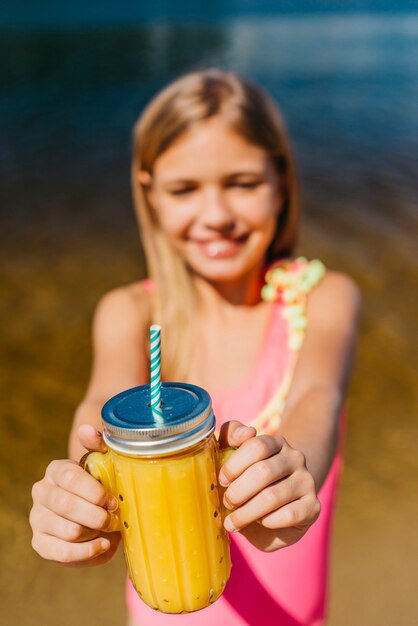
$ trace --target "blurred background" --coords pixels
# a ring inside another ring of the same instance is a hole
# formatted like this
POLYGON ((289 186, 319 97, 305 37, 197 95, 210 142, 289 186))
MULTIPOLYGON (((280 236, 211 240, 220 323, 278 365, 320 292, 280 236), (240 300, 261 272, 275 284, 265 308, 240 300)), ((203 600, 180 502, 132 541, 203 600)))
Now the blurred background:
POLYGON ((129 171, 132 125, 146 102, 167 82, 185 71, 211 66, 234 69, 270 90, 283 109, 299 164, 304 210, 300 251, 353 276, 363 291, 364 307, 356 370, 351 388, 345 467, 335 521, 329 625, 339 626, 412 626, 418 624, 417 567, 418 558, 416 477, 418 466, 416 286, 417 282, 418 7, 416 2, 384 0, 270 0, 155 0, 151 3, 67 0, 18 0, 0 5, 0 124, 1 290, 0 311, 2 330, 0 457, 1 588, 2 624, 17 626, 69 626, 76 622, 113 626, 124 625, 124 566, 121 555, 103 569, 73 570, 43 561, 31 550, 28 520, 31 484, 42 476, 49 460, 66 456, 66 440, 74 410, 84 391, 91 360, 90 323, 96 301, 107 290, 145 276, 130 196, 129 171))

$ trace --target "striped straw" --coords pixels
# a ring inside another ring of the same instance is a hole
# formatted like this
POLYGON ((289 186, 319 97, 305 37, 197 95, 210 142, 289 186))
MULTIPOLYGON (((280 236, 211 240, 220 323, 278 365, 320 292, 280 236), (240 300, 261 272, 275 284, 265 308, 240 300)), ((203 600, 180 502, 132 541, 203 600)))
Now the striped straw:
POLYGON ((151 406, 153 417, 156 422, 163 422, 163 415, 161 407, 161 326, 157 325, 152 325, 150 328, 150 380, 151 406))

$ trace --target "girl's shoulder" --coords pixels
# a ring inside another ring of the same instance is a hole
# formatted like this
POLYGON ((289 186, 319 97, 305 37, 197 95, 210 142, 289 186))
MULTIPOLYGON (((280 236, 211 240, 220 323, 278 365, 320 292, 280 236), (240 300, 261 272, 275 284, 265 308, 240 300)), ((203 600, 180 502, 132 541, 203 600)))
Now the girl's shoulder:
POLYGON ((265 284, 262 291, 263 299, 272 301, 281 300, 285 304, 291 304, 307 298, 308 294, 311 298, 315 295, 315 300, 326 298, 338 299, 343 298, 359 299, 360 293, 353 279, 344 273, 327 269, 323 263, 317 259, 309 260, 304 257, 281 259, 271 264, 267 269, 265 276, 265 284))
POLYGON ((146 334, 151 301, 150 295, 142 283, 134 283, 110 290, 100 300, 94 313, 92 338, 93 342, 93 366, 89 384, 86 394, 86 398, 108 398, 122 390, 144 383, 148 380, 148 360, 146 352, 143 348, 146 344, 146 334))
POLYGON ((103 295, 96 306, 93 323, 93 332, 95 336, 108 337, 115 339, 142 334, 149 323, 151 316, 152 290, 148 280, 142 280, 115 288, 103 295))
POLYGON ((343 272, 327 270, 320 284, 311 293, 307 301, 307 313, 311 323, 314 321, 325 329, 335 326, 346 327, 350 327, 357 324, 362 302, 361 293, 357 285, 353 279, 343 272))
POLYGON ((327 270, 322 280, 318 285, 318 289, 313 291, 311 296, 312 298, 317 291, 317 297, 328 298, 335 300, 347 299, 356 301, 361 299, 361 296, 359 288, 353 278, 344 272, 332 270, 327 270))
POLYGON ((310 327, 327 331, 334 329, 344 330, 356 326, 361 304, 360 292, 354 281, 347 275, 341 272, 327 270, 321 261, 317 260, 308 261, 304 256, 296 259, 287 259, 278 261, 269 267, 265 277, 266 283, 262 290, 262 296, 264 300, 280 302, 282 306, 282 314, 288 324, 288 339, 289 347, 293 350, 298 350, 302 345, 306 329, 310 327))

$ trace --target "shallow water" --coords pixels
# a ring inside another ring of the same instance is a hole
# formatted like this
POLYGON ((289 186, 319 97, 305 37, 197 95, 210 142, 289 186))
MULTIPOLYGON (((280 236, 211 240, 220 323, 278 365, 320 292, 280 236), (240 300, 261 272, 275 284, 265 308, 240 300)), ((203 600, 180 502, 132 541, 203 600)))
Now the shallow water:
POLYGON ((102 626, 122 624, 124 567, 121 558, 102 569, 77 572, 44 562, 31 553, 27 516, 30 505, 29 490, 50 459, 65 455, 65 442, 74 409, 86 386, 90 359, 89 321, 96 301, 106 290, 144 275, 129 194, 130 129, 141 107, 160 86, 181 71, 215 64, 237 70, 270 89, 283 108, 299 161, 305 210, 299 251, 353 275, 364 293, 364 309, 356 370, 351 388, 345 469, 336 517, 330 625, 335 626, 410 626, 418 622, 418 605, 415 590, 418 544, 413 528, 416 517, 417 423, 416 291, 418 264, 416 257, 418 123, 415 109, 418 98, 418 14, 394 14, 291 16, 216 19, 192 25, 151 23, 97 28, 4 30, 0 39, 1 231, 7 235, 1 249, 1 317, 3 330, 1 377, 2 400, 0 479, 3 565, 0 576, 3 611, 11 624, 67 625, 83 619, 102 626))

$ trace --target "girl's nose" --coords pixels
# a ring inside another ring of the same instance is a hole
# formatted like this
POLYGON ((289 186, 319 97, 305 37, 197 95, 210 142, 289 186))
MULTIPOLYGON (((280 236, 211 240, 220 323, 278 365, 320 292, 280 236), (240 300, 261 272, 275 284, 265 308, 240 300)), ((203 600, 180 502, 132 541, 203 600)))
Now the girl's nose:
POLYGON ((204 224, 207 228, 216 230, 224 233, 228 233, 234 229, 234 219, 233 214, 229 207, 226 199, 221 190, 215 189, 209 189, 204 195, 202 205, 201 217, 204 224))

